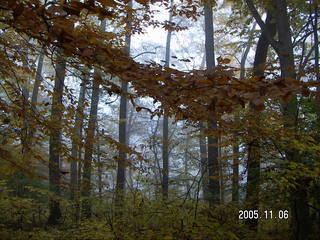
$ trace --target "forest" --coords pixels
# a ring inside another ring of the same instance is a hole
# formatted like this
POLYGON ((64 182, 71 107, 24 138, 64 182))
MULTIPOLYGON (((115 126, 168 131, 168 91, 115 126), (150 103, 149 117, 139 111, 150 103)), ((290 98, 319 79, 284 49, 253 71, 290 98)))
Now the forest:
POLYGON ((0 239, 5 240, 170 240, 318 240, 320 235, 320 127, 319 0, 72 0, 0 0, 0 239))

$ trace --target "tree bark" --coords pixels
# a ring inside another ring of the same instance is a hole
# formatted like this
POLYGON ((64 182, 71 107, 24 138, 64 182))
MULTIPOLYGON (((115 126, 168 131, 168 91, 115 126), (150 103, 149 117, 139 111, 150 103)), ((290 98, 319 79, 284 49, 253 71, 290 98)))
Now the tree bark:
POLYGON ((78 104, 75 119, 74 134, 72 142, 72 149, 71 151, 72 161, 70 165, 70 199, 74 201, 77 196, 77 192, 76 194, 78 188, 77 183, 78 185, 78 163, 79 161, 78 156, 80 148, 79 143, 80 145, 81 138, 80 136, 82 131, 83 119, 83 112, 87 80, 87 76, 83 76, 84 78, 82 81, 78 100, 78 104))
MULTIPOLYGON (((169 120, 167 115, 168 114, 164 113, 163 124, 163 129, 162 150, 162 157, 163 161, 162 176, 163 177, 162 182, 162 193, 163 199, 167 199, 168 197, 169 181, 169 156, 168 147, 169 143, 168 134, 169 128, 168 124, 169 120)), ((165 61, 165 67, 170 67, 171 42, 172 31, 169 29, 167 32, 166 44, 165 61)), ((170 11, 169 16, 169 22, 172 22, 172 11, 170 11)), ((172 9, 173 4, 173 0, 171 0, 171 4, 170 9, 172 9)))
MULTIPOLYGON (((248 209, 259 209, 259 203, 260 181, 260 143, 259 139, 255 138, 248 144, 248 147, 247 172, 248 172, 247 179, 246 200, 246 204, 248 209)), ((264 73, 265 65, 267 59, 267 55, 270 44, 268 37, 266 36, 266 32, 262 30, 261 34, 258 41, 254 61, 254 76, 259 77, 263 77, 264 73)), ((268 36, 272 38, 275 36, 276 30, 275 24, 272 22, 273 16, 269 10, 265 22, 266 29, 270 35, 268 36)), ((259 112, 255 110, 256 106, 254 103, 250 103, 250 111, 253 117, 254 115, 258 126, 260 121, 259 112)), ((257 230, 258 223, 258 219, 247 219, 246 224, 253 230, 257 230)), ((255 133, 252 134, 255 135, 255 133)))
MULTIPOLYGON (((316 80, 319 84, 320 80, 320 76, 319 59, 319 45, 318 26, 318 19, 319 15, 318 11, 319 9, 318 4, 315 0, 314 3, 314 23, 312 24, 313 28, 314 41, 315 51, 314 53, 315 57, 315 66, 316 76, 316 80)), ((320 88, 318 85, 317 90, 316 98, 315 100, 316 106, 317 112, 316 110, 317 116, 317 127, 319 127, 320 125, 320 88)), ((316 218, 315 216, 316 221, 314 221, 319 227, 320 225, 320 213, 319 211, 316 218)), ((316 200, 316 204, 319 210, 320 207, 320 200, 319 198, 316 200)), ((320 134, 318 134, 318 140, 320 140, 320 134)), ((319 158, 318 161, 320 160, 319 158)))
MULTIPOLYGON (((210 207, 215 206, 220 203, 220 193, 219 174, 218 151, 217 142, 218 144, 218 138, 210 136, 208 138, 208 175, 209 179, 208 186, 208 199, 210 207)), ((209 0, 204 3, 205 27, 205 39, 206 59, 206 63, 208 72, 210 73, 215 65, 214 44, 213 18, 212 4, 209 0)), ((215 130, 217 127, 217 122, 211 119, 208 123, 208 130, 215 130)))
MULTIPOLYGON (((239 150, 239 144, 237 143, 233 145, 233 152, 234 158, 233 156, 232 171, 232 202, 238 203, 239 201, 239 156, 238 158, 239 150)), ((254 23, 252 28, 251 30, 251 34, 247 45, 244 52, 243 52, 240 63, 240 79, 244 79, 245 78, 246 66, 245 68, 247 58, 251 47, 254 35, 253 32, 254 31, 256 27, 256 23, 254 23)), ((237 123, 240 119, 239 116, 235 116, 235 120, 237 123)))
POLYGON ((204 132, 204 128, 205 128, 203 123, 200 123, 200 135, 201 135, 199 139, 200 155, 200 166, 202 179, 201 186, 202 186, 203 198, 204 200, 208 201, 208 168, 207 163, 208 165, 207 156, 207 144, 206 139, 205 137, 201 137, 205 134, 204 132))
POLYGON ((101 74, 97 71, 95 71, 94 76, 92 88, 91 106, 88 125, 86 138, 85 143, 85 149, 83 169, 83 175, 82 186, 83 184, 81 195, 85 198, 82 203, 82 218, 91 218, 91 203, 90 199, 91 189, 91 170, 93 150, 94 143, 94 139, 96 127, 99 98, 99 90, 101 74))
POLYGON ((192 193, 190 187, 191 189, 192 185, 190 185, 189 176, 189 160, 190 162, 189 154, 190 142, 190 138, 187 134, 185 141, 185 145, 184 154, 184 171, 185 185, 187 196, 186 194, 186 199, 190 199, 192 197, 192 193))
MULTIPOLYGON (((42 49, 39 56, 35 78, 32 94, 31 99, 31 104, 32 108, 35 112, 36 108, 36 105, 38 100, 38 96, 39 88, 42 80, 42 71, 44 59, 44 52, 42 49)), ((32 144, 32 140, 36 130, 35 131, 34 127, 30 127, 28 135, 29 143, 30 144, 32 144)))
MULTIPOLYGON (((122 210, 121 208, 123 204, 124 198, 125 189, 126 175, 126 163, 127 159, 126 152, 119 148, 119 155, 117 171, 116 190, 116 204, 119 208, 118 207, 118 212, 120 215, 122 210)), ((120 103, 119 126, 119 142, 124 145, 127 145, 126 129, 127 113, 127 101, 126 97, 122 95, 120 99, 120 103)), ((125 41, 126 46, 124 50, 130 56, 131 34, 131 15, 132 14, 128 13, 128 20, 127 25, 129 33, 126 34, 125 41)), ((121 92, 124 94, 128 92, 128 82, 121 82, 121 92)), ((132 8, 132 0, 128 4, 129 7, 132 8)))
POLYGON ((51 124, 49 144, 49 189, 55 196, 50 198, 48 225, 58 225, 61 217, 60 203, 58 199, 56 199, 60 197, 60 162, 61 140, 61 134, 62 126, 61 122, 63 113, 63 107, 62 100, 64 84, 66 63, 62 56, 62 51, 60 50, 57 57, 57 61, 55 70, 56 74, 55 83, 53 93, 51 115, 51 124))
POLYGON ((43 49, 40 53, 37 67, 35 79, 32 95, 31 100, 31 102, 34 108, 36 107, 34 105, 37 103, 38 99, 38 95, 39 89, 42 79, 42 71, 44 59, 44 52, 43 49))
POLYGON ((238 144, 234 144, 233 147, 233 153, 235 156, 233 157, 232 170, 232 201, 236 203, 240 202, 239 201, 239 159, 238 155, 239 151, 239 146, 238 144))
MULTIPOLYGON (((87 219, 91 217, 92 212, 91 211, 91 203, 90 199, 91 191, 91 170, 94 141, 95 134, 97 122, 97 117, 99 98, 100 86, 101 78, 101 72, 95 69, 93 78, 92 91, 91 102, 91 106, 88 125, 86 138, 85 143, 85 149, 83 169, 82 182, 83 188, 82 186, 81 196, 85 198, 82 203, 82 217, 87 219)), ((101 22, 101 30, 104 31, 106 27, 106 22, 105 20, 101 22)))
MULTIPOLYGON (((287 4, 286 0, 275 0, 277 25, 277 29, 280 49, 279 54, 281 73, 281 77, 295 79, 296 77, 293 48, 290 26, 290 22, 287 9, 287 4)), ((291 195, 292 231, 293 229, 291 238, 295 240, 300 240, 307 239, 311 229, 311 224, 309 216, 309 211, 307 193, 303 179, 297 179, 297 187, 291 190, 291 195)), ((287 120, 285 124, 286 128, 297 128, 298 108, 296 96, 293 96, 288 103, 282 103, 282 111, 287 120)), ((287 160, 297 162, 301 161, 298 150, 289 148, 286 152, 287 160)))
MULTIPOLYGON (((100 139, 98 136, 97 149, 97 155, 98 171, 98 186, 99 198, 101 202, 102 200, 102 169, 101 154, 100 143, 100 139)), ((101 133, 99 133, 99 136, 104 136, 104 129, 102 129, 101 133)), ((96 131, 98 132, 100 131, 96 131)))
POLYGON ((248 55, 253 43, 254 34, 253 32, 256 28, 256 22, 255 22, 252 27, 251 31, 251 35, 250 36, 244 52, 243 52, 240 63, 240 79, 244 79, 245 78, 246 68, 246 63, 248 55))

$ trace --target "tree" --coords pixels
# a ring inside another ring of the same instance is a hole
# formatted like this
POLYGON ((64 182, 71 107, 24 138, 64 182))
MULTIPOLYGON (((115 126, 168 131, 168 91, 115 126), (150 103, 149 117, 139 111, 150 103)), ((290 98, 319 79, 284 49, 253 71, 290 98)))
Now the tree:
MULTIPOLYGON (((117 172, 116 195, 116 205, 121 207, 123 203, 124 193, 125 187, 126 175, 125 171, 126 169, 127 159, 126 153, 123 149, 119 149, 119 154, 117 172)), ((128 91, 128 82, 122 80, 121 85, 121 91, 123 94, 120 99, 119 127, 119 143, 125 145, 127 140, 126 134, 127 108, 127 99, 125 95, 128 91)), ((131 35, 131 25, 130 18, 132 17, 130 11, 127 16, 128 17, 127 28, 127 32, 125 38, 125 48, 124 50, 127 55, 130 55, 131 35)), ((132 12, 132 4, 133 4, 132 0, 127 4, 132 12)), ((119 210, 121 212, 120 207, 119 210)))
POLYGON ((39 89, 42 79, 42 73, 44 58, 44 54, 43 49, 40 53, 38 61, 36 73, 34 85, 32 93, 31 101, 33 105, 37 103, 38 99, 38 95, 39 89))
POLYGON ((78 100, 78 104, 76 112, 75 120, 74 133, 74 138, 72 142, 72 147, 71 151, 72 161, 70 165, 70 186, 71 184, 70 193, 70 199, 75 200, 78 181, 78 165, 79 147, 79 143, 81 139, 80 136, 81 136, 83 121, 83 112, 85 97, 87 85, 87 76, 83 76, 83 81, 82 79, 80 86, 81 84, 78 100))
MULTIPOLYGON (((166 113, 164 113, 163 124, 163 133, 162 154, 163 163, 162 174, 162 178, 163 176, 162 183, 162 189, 163 198, 166 199, 168 198, 169 178, 169 155, 168 151, 169 141, 168 135, 169 135, 168 117, 166 113)), ((170 53, 172 30, 168 28, 166 42, 165 63, 165 67, 169 68, 170 66, 170 53)), ((169 17, 169 22, 172 22, 172 12, 173 0, 171 0, 171 3, 169 17)))
MULTIPOLYGON (((280 63, 281 77, 294 79, 296 78, 293 48, 290 26, 290 22, 287 10, 288 6, 286 0, 276 0, 275 5, 276 9, 277 29, 279 41, 279 47, 278 54, 280 63)), ((310 232, 310 227, 311 223, 309 219, 309 209, 307 197, 307 192, 306 192, 303 179, 298 179, 296 187, 291 191, 292 199, 291 205, 292 213, 292 218, 293 230, 292 239, 299 240, 305 239, 310 232), (298 194, 298 198, 294 197, 298 194)), ((285 124, 285 127, 292 128, 297 127, 298 106, 296 96, 292 96, 288 103, 282 103, 282 107, 283 115, 289 119, 285 124)), ((289 147, 286 152, 287 157, 289 161, 300 162, 300 157, 297 149, 292 149, 289 147)))
MULTIPOLYGON (((220 193, 219 174, 218 151, 217 144, 219 140, 211 135, 208 138, 208 175, 209 179, 208 186, 208 199, 210 206, 214 206, 220 203, 220 193)), ((205 23, 205 38, 206 60, 208 74, 212 72, 215 65, 214 48, 214 40, 213 35, 214 37, 213 26, 213 21, 212 2, 208 1, 204 3, 205 23)), ((208 127, 209 130, 217 130, 217 123, 212 117, 214 116, 209 116, 208 127)))
MULTIPOLYGON (((278 42, 274 41, 273 38, 272 31, 263 22, 252 2, 247 0, 247 4, 257 22, 264 32, 267 39, 275 50, 279 58, 281 73, 281 77, 287 79, 296 79, 295 67, 291 32, 286 0, 276 0, 272 2, 276 12, 275 16, 276 22, 276 30, 278 34, 278 42)), ((293 189, 291 191, 291 208, 293 213, 292 222, 293 232, 292 239, 303 239, 308 235, 310 226, 308 205, 307 202, 307 193, 302 183, 304 179, 298 179, 296 183, 298 185, 293 189), (298 198, 294 197, 298 194, 298 198)), ((284 128, 291 129, 297 127, 297 119, 298 113, 297 100, 296 95, 292 96, 290 94, 288 102, 282 102, 281 106, 283 115, 287 118, 284 124, 284 128)), ((291 162, 299 162, 300 158, 297 149, 289 147, 285 150, 286 154, 286 158, 291 162)), ((252 178, 257 179, 257 176, 252 178)))
POLYGON ((82 135, 83 124, 84 118, 83 116, 84 112, 83 113, 84 108, 85 96, 87 88, 88 74, 82 76, 83 78, 80 85, 81 85, 78 99, 78 103, 75 116, 75 120, 72 139, 71 159, 70 168, 70 199, 75 201, 75 206, 76 214, 75 213, 76 222, 79 218, 80 212, 79 198, 80 192, 80 179, 81 175, 80 156, 81 151, 80 150, 80 143, 82 135))
POLYGON ((51 117, 50 129, 49 152, 49 189, 53 195, 50 199, 50 204, 49 213, 48 224, 53 225, 59 224, 61 216, 60 202, 59 198, 61 193, 60 186, 60 160, 61 138, 61 123, 63 112, 63 108, 62 101, 64 85, 66 62, 62 56, 63 52, 61 49, 57 54, 57 58, 55 70, 56 74, 52 100, 51 117))
POLYGON ((203 198, 204 200, 208 200, 208 169, 207 150, 207 142, 205 137, 203 137, 205 133, 204 130, 204 123, 200 123, 200 135, 199 139, 200 157, 200 165, 202 180, 201 178, 201 183, 203 194, 203 198))
MULTIPOLYGON (((85 143, 85 152, 84 156, 83 175, 83 180, 82 182, 83 186, 81 196, 87 198, 83 200, 82 206, 83 218, 91 218, 91 204, 89 199, 91 191, 91 173, 92 159, 94 142, 94 138, 96 129, 99 98, 100 90, 100 84, 102 80, 102 73, 96 69, 94 72, 93 79, 92 87, 91 106, 88 125, 86 138, 85 143)), ((106 26, 106 22, 102 20, 101 25, 102 32, 106 26)))
MULTIPOLYGON (((253 138, 248 144, 248 150, 247 171, 248 171, 247 184, 246 199, 249 209, 258 209, 259 205, 260 174, 260 146, 259 139, 253 138)), ((255 55, 254 64, 254 70, 253 75, 260 78, 264 76, 264 72, 265 64, 267 59, 267 55, 270 43, 266 36, 266 32, 262 31, 258 41, 255 55)), ((275 25, 272 21, 273 17, 270 11, 267 14, 265 23, 269 32, 271 33, 270 37, 273 38, 275 34, 275 25)), ((252 229, 257 230, 258 219, 251 219, 247 221, 247 222, 252 229)), ((258 106, 254 103, 250 103, 250 109, 251 113, 255 116, 259 116, 259 112, 255 110, 258 106)), ((259 127, 259 118, 256 118, 257 124, 259 127)), ((248 133, 254 136, 258 135, 255 133, 248 133)))

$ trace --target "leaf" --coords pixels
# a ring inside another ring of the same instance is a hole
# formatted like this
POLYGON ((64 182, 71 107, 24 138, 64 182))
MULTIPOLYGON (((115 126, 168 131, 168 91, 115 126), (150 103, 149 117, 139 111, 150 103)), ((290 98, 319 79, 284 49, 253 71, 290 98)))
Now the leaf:
POLYGON ((282 100, 285 102, 289 102, 290 101, 292 97, 292 93, 291 92, 287 92, 285 95, 281 96, 282 100))
POLYGON ((227 58, 222 58, 221 56, 217 58, 218 64, 225 65, 230 63, 231 61, 231 59, 227 58))
POLYGON ((82 55, 82 56, 87 57, 88 57, 92 56, 94 52, 93 51, 92 49, 88 48, 87 48, 83 50, 82 55))
POLYGON ((260 112, 264 110, 265 109, 265 105, 262 103, 263 104, 259 104, 254 106, 255 110, 260 112))

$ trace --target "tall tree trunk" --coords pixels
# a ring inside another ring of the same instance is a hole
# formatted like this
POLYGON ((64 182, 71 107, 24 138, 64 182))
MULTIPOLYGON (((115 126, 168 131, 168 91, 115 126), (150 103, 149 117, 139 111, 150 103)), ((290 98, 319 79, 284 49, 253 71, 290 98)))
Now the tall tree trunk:
MULTIPOLYGON (((319 84, 320 80, 320 76, 319 59, 319 45, 318 26, 318 19, 319 15, 318 11, 319 9, 318 4, 315 0, 314 3, 314 16, 313 31, 314 38, 315 52, 315 66, 316 76, 316 80, 319 84)), ((317 112, 316 110, 317 116, 317 126, 319 129, 320 123, 320 88, 318 85, 317 89, 316 100, 315 98, 317 112)), ((316 223, 319 227, 318 229, 320 230, 320 212, 318 212, 317 217, 317 223, 316 223)), ((319 210, 320 207, 320 201, 319 197, 316 201, 316 203, 319 210)), ((318 141, 320 141, 320 134, 318 134, 318 141)))
POLYGON ((169 171, 169 161, 168 144, 169 146, 168 140, 169 142, 168 135, 168 117, 166 116, 164 116, 163 123, 163 135, 162 154, 163 163, 162 170, 162 194, 164 199, 167 199, 168 197, 168 193, 169 171))
POLYGON ((246 68, 246 63, 248 55, 253 43, 254 33, 255 28, 256 30, 256 22, 255 22, 252 27, 251 31, 251 35, 250 36, 244 52, 243 52, 240 63, 240 79, 244 79, 245 78, 246 68))
POLYGON ((189 154, 190 142, 190 138, 187 134, 185 141, 186 145, 185 144, 184 155, 184 168, 185 186, 187 194, 186 198, 188 199, 191 198, 192 195, 190 187, 189 174, 189 160, 190 162, 189 154))
POLYGON ((70 165, 70 200, 75 200, 74 204, 75 214, 75 220, 77 223, 80 218, 80 204, 79 200, 80 190, 81 165, 80 158, 81 154, 80 153, 80 145, 82 136, 83 120, 83 115, 85 96, 87 86, 88 76, 88 72, 82 76, 83 78, 81 82, 80 93, 79 92, 78 104, 75 118, 74 133, 72 141, 72 147, 71 151, 72 161, 70 165))
MULTIPOLYGON (((281 77, 295 79, 296 77, 294 60, 293 47, 290 26, 290 22, 287 10, 287 4, 286 0, 275 0, 276 10, 277 27, 279 42, 279 54, 281 73, 281 77)), ((311 223, 309 217, 309 211, 307 195, 307 191, 303 179, 297 179, 297 186, 291 192, 292 196, 291 197, 292 229, 293 229, 291 239, 298 240, 307 239, 311 229, 310 230, 311 223)), ((285 127, 290 128, 297 128, 298 108, 296 96, 293 96, 288 103, 282 103, 282 107, 283 115, 288 119, 285 124, 285 127)), ((289 148, 286 152, 287 159, 290 161, 299 162, 300 158, 298 151, 295 149, 290 149, 290 145, 289 148)))
MULTIPOLYGON (((320 82, 320 78, 319 59, 319 45, 318 26, 318 19, 319 15, 318 10, 319 9, 318 4, 315 0, 314 3, 314 22, 313 25, 312 23, 314 40, 315 50, 314 49, 315 62, 316 81, 319 82, 320 82)), ((320 126, 320 88, 318 85, 317 90, 316 99, 316 103, 318 108, 317 115, 318 126, 320 126)))
MULTIPOLYGON (((247 172, 248 172, 247 179, 246 199, 247 209, 259 209, 259 202, 260 180, 260 143, 259 139, 255 138, 248 144, 248 149, 247 172)), ((270 44, 265 32, 262 30, 261 34, 258 41, 254 61, 254 76, 259 77, 263 77, 264 73, 265 65, 267 59, 267 55, 270 44)), ((275 24, 272 21, 273 17, 270 11, 269 13, 268 11, 265 23, 266 27, 271 35, 272 39, 275 36, 276 30, 275 24)), ((259 126, 259 112, 255 111, 256 107, 254 103, 250 103, 250 110, 251 114, 255 117, 257 123, 259 126)), ((252 230, 257 230, 258 223, 258 219, 248 219, 246 222, 252 230)))
MULTIPOLYGON (((23 161, 23 162, 30 163, 30 148, 28 135, 30 129, 28 121, 28 117, 26 116, 27 117, 23 117, 22 122, 23 120, 23 126, 21 130, 21 153, 23 161)), ((22 99, 23 103, 22 108, 24 112, 27 112, 27 108, 29 99, 29 78, 27 75, 23 80, 23 82, 19 83, 22 89, 22 99)), ((27 181, 26 177, 22 171, 16 173, 15 175, 15 179, 17 179, 16 192, 17 196, 21 197, 24 195, 25 191, 25 184, 27 181)), ((19 52, 23 58, 22 60, 23 68, 28 69, 28 51, 19 51, 19 52)))
POLYGON ((35 79, 32 95, 31 100, 31 102, 34 108, 35 108, 35 104, 37 103, 38 99, 38 95, 39 89, 42 79, 42 71, 44 59, 44 52, 42 49, 39 56, 38 62, 35 79))
MULTIPOLYGON (((202 196, 204 200, 208 201, 208 165, 207 140, 205 136, 204 138, 205 132, 205 124, 202 122, 199 123, 200 136, 199 140, 200 160, 201 180, 201 186, 203 195, 202 196)), ((206 58, 206 54, 204 53, 200 67, 201 70, 203 70, 205 66, 206 58)))
POLYGON ((92 157, 93 153, 94 139, 97 121, 97 115, 99 99, 99 90, 101 74, 97 71, 95 71, 93 79, 90 114, 89 117, 88 127, 86 131, 85 149, 83 169, 83 176, 82 185, 83 185, 81 193, 82 197, 86 197, 85 198, 82 203, 82 214, 83 218, 91 218, 91 202, 89 198, 91 193, 91 175, 92 157))
POLYGON ((101 157, 100 140, 99 136, 104 136, 104 130, 103 128, 100 134, 97 129, 98 134, 97 149, 97 155, 98 171, 98 188, 100 202, 102 199, 102 166, 101 157))
MULTIPOLYGON (((239 144, 234 144, 233 147, 233 154, 234 154, 232 166, 233 173, 232 174, 232 201, 238 203, 239 201, 239 156, 238 158, 239 150, 239 144)), ((244 79, 245 78, 246 66, 245 68, 247 58, 251 47, 254 35, 253 32, 254 31, 256 27, 256 23, 254 23, 251 30, 251 34, 245 50, 242 55, 240 65, 240 79, 244 79)), ((235 116, 235 120, 236 122, 240 120, 239 116, 235 116)))
POLYGON ((57 57, 57 61, 55 69, 56 73, 55 83, 53 93, 51 115, 51 124, 49 144, 49 188, 51 192, 55 197, 50 198, 50 202, 48 224, 53 225, 59 224, 61 216, 60 203, 56 197, 60 197, 60 168, 59 170, 60 162, 61 140, 61 134, 62 126, 61 122, 63 113, 62 109, 63 109, 62 99, 63 93, 65 74, 66 62, 62 55, 62 51, 60 50, 57 57))
MULTIPOLYGON (((119 155, 117 171, 116 190, 116 204, 119 208, 118 209, 118 213, 121 214, 121 206, 123 205, 125 189, 126 175, 126 163, 127 159, 126 152, 119 148, 119 155)), ((120 103, 119 126, 119 142, 124 145, 126 145, 126 141, 127 139, 126 135, 127 107, 127 101, 126 97, 122 95, 120 99, 120 103)), ((131 13, 127 14, 128 20, 127 25, 129 33, 126 34, 125 41, 126 45, 124 51, 130 56, 131 34, 131 13)), ((121 82, 121 90, 124 94, 128 92, 128 82, 121 82)), ((132 0, 128 3, 128 7, 132 8, 133 3, 132 0)))
POLYGON ((233 147, 233 154, 234 154, 232 166, 232 201, 236 203, 240 202, 239 201, 239 156, 238 158, 239 150, 239 144, 234 144, 233 147))
MULTIPOLYGON (((21 135, 22 156, 25 162, 30 160, 28 158, 30 157, 28 153, 29 153, 30 146, 28 142, 28 138, 29 126, 27 118, 25 118, 24 117, 23 122, 24 127, 22 128, 21 135)), ((29 87, 30 81, 29 77, 27 75, 21 85, 22 89, 22 95, 24 103, 22 107, 24 110, 24 111, 28 110, 26 108, 26 106, 28 106, 29 97, 30 97, 29 91, 29 87)), ((28 61, 28 51, 25 52, 21 52, 22 55, 24 55, 23 60, 23 67, 26 69, 30 68, 28 66, 29 59, 28 61)))
MULTIPOLYGON (((219 175, 220 183, 219 181, 220 187, 220 203, 224 204, 224 197, 225 199, 224 190, 225 186, 223 185, 225 184, 224 179, 224 164, 222 160, 221 161, 222 153, 222 149, 219 145, 218 150, 218 155, 219 171, 219 175)), ((219 135, 218 139, 218 143, 220 144, 222 140, 221 136, 219 135)))
MULTIPOLYGON (((162 178, 163 176, 162 183, 162 191, 163 199, 167 199, 168 198, 169 178, 169 155, 168 148, 169 144, 168 133, 169 129, 168 122, 168 117, 166 113, 164 113, 163 124, 163 132, 162 153, 163 164, 162 173, 162 178)), ((170 67, 171 41, 172 31, 169 29, 167 33, 166 44, 165 63, 165 67, 170 67)), ((169 22, 172 22, 172 11, 170 11, 169 16, 169 22)), ((172 10, 173 2, 173 0, 171 0, 171 3, 170 10, 172 10)))
POLYGON ((78 180, 78 161, 79 163, 78 155, 80 147, 79 146, 81 139, 80 137, 82 129, 83 121, 83 112, 87 80, 87 74, 82 81, 78 100, 78 104, 75 119, 74 133, 72 141, 72 147, 71 151, 72 161, 70 165, 70 199, 73 200, 75 199, 77 195, 77 191, 78 187, 77 188, 78 180))
MULTIPOLYGON (((208 190, 208 199, 210 207, 212 207, 220 203, 220 194, 219 173, 218 150, 217 144, 219 140, 215 137, 209 136, 208 139, 208 173, 209 177, 208 190)), ((212 4, 209 0, 204 3, 205 27, 205 39, 206 59, 206 63, 209 74, 215 65, 214 44, 213 18, 212 4)), ((217 122, 211 119, 208 123, 208 130, 215 130, 217 127, 217 122)))
MULTIPOLYGON (((126 178, 125 174, 126 170, 126 152, 121 149, 119 151, 119 155, 117 173, 116 194, 116 204, 121 207, 123 203, 124 194, 125 188, 125 184, 126 178)), ((124 145, 126 145, 126 131, 127 109, 127 99, 123 96, 121 96, 120 102, 120 106, 119 127, 119 142, 124 145)), ((123 93, 126 93, 128 89, 128 83, 126 82, 122 82, 121 84, 121 88, 123 93)))
MULTIPOLYGON (((35 112, 36 109, 36 105, 38 100, 38 95, 40 86, 42 79, 42 71, 44 59, 44 50, 41 50, 38 61, 37 67, 34 84, 31 99, 31 104, 32 108, 35 112)), ((34 127, 30 127, 28 135, 29 143, 30 144, 32 144, 32 141, 35 131, 34 127)))
MULTIPOLYGON (((102 76, 101 77, 101 72, 95 69, 93 78, 92 91, 91 102, 91 106, 88 125, 86 138, 85 143, 85 151, 84 158, 82 183, 83 187, 82 186, 81 196, 85 198, 82 203, 82 217, 87 219, 91 217, 92 212, 91 211, 91 203, 90 199, 91 191, 91 171, 94 140, 97 122, 97 116, 99 99, 100 85, 101 80, 102 76)), ((106 27, 106 22, 105 20, 101 22, 101 30, 104 31, 106 27)))
MULTIPOLYGON (((130 137, 132 129, 133 124, 134 122, 133 117, 135 109, 134 108, 130 106, 130 103, 127 107, 127 111, 129 112, 127 128, 126 129, 126 142, 129 147, 130 145, 130 137)), ((131 189, 133 189, 134 185, 132 184, 134 183, 133 178, 133 169, 131 168, 129 168, 129 176, 128 183, 131 189)))
POLYGON ((202 186, 203 198, 204 200, 208 200, 208 169, 207 162, 208 164, 207 157, 207 144, 206 139, 205 137, 201 137, 205 134, 204 132, 204 128, 205 128, 203 123, 200 123, 200 135, 201 135, 199 139, 200 153, 200 166, 202 179, 201 186, 202 186))

